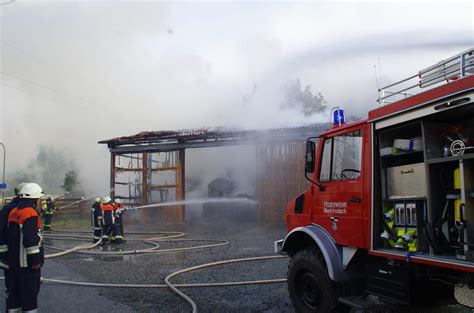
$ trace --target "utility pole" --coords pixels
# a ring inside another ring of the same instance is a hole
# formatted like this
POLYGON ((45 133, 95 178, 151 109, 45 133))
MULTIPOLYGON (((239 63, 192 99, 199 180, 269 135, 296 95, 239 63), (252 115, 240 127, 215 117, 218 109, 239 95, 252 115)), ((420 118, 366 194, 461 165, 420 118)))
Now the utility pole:
POLYGON ((5 173, 6 155, 6 149, 3 143, 0 142, 0 144, 3 148, 3 164, 2 181, 2 186, 3 184, 2 193, 2 206, 4 205, 5 199, 6 184, 5 181, 5 173))

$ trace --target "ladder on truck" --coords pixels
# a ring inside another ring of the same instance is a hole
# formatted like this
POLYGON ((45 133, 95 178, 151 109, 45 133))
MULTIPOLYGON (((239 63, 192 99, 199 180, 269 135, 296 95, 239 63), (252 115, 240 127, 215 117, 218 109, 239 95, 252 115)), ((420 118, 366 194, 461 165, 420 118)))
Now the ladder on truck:
POLYGON ((378 101, 381 106, 392 103, 411 96, 428 88, 433 88, 442 84, 445 84, 462 78, 474 74, 474 48, 471 48, 465 51, 447 59, 437 63, 420 71, 416 74, 407 78, 378 89, 379 96, 378 101))

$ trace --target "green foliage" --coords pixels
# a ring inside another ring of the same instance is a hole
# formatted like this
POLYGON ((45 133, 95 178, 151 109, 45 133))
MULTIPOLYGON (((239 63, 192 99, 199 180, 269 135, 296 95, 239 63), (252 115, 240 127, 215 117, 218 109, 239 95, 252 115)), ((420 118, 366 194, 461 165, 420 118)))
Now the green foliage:
POLYGON ((303 89, 302 87, 300 78, 296 80, 288 85, 287 85, 285 93, 286 98, 283 106, 287 108, 293 108, 297 109, 302 112, 306 116, 311 116, 318 113, 322 112, 326 110, 326 101, 321 93, 313 93, 311 89, 311 85, 306 85, 303 89))
POLYGON ((61 188, 64 189, 66 195, 69 195, 74 193, 75 190, 76 192, 78 185, 78 180, 76 172, 73 170, 66 172, 64 179, 64 182, 61 188))

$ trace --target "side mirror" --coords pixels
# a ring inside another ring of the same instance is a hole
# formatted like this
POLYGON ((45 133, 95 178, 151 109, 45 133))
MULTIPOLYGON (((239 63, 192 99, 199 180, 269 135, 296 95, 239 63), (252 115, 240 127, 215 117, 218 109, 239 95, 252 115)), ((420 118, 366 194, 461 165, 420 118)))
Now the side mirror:
POLYGON ((314 172, 315 164, 315 156, 316 146, 314 142, 310 140, 309 139, 306 143, 305 165, 305 172, 308 173, 312 173, 314 172))

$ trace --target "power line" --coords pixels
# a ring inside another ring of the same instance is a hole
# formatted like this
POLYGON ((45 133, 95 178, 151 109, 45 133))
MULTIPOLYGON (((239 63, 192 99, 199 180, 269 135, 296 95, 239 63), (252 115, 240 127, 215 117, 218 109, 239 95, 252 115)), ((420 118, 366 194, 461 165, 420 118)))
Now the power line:
MULTIPOLYGON (((95 104, 81 97, 62 91, 58 89, 55 89, 37 82, 20 77, 6 72, 0 71, 1 74, 15 78, 24 81, 42 88, 47 89, 51 91, 56 93, 61 94, 64 96, 75 98, 80 101, 84 103, 94 105, 95 107, 95 104)), ((10 43, 4 40, 0 39, 0 44, 6 45, 11 47, 11 48, 15 49, 23 55, 31 57, 36 60, 41 64, 43 62, 37 58, 37 57, 10 43)), ((8 86, 14 88, 22 90, 13 86, 8 86)), ((21 90, 30 93, 29 91, 21 90)))
POLYGON ((1 71, 0 72, 1 74, 15 78, 32 84, 42 88, 47 89, 53 92, 61 94, 65 96, 72 97, 77 99, 83 102, 87 103, 89 102, 85 99, 75 95, 64 92, 36 82, 30 80, 14 75, 1 71))
MULTIPOLYGON (((25 89, 10 85, 4 82, 0 82, 0 84, 4 85, 4 86, 8 87, 24 92, 32 95, 37 96, 45 100, 52 101, 50 100, 54 100, 50 98, 48 99, 47 97, 39 96, 38 94, 31 91, 25 90, 25 89)), ((83 107, 75 105, 69 104, 67 105, 69 106, 78 109, 82 110, 83 108, 83 107)))

